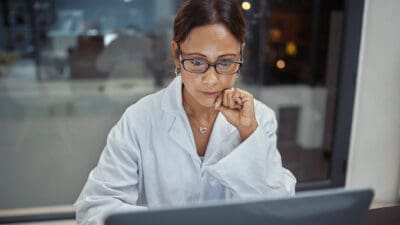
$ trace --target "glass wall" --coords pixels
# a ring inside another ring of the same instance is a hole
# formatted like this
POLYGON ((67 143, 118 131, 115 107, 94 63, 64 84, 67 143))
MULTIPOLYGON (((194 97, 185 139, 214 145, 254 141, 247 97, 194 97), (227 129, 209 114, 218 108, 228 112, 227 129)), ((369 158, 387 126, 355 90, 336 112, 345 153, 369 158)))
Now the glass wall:
POLYGON ((245 12, 249 27, 246 63, 244 70, 244 83, 256 86, 256 94, 259 99, 275 110, 279 121, 278 144, 283 159, 284 165, 292 171, 300 182, 317 181, 330 179, 329 174, 331 163, 334 123, 336 107, 337 86, 343 17, 343 1, 295 0, 272 0, 270 1, 243 1, 242 6, 252 6, 245 12))
MULTIPOLYGON (((0 178, 0 210, 5 209, 72 204, 78 196, 91 169, 95 166, 106 141, 107 133, 126 108, 142 97, 166 86, 174 78, 170 47, 174 14, 182 1, 176 0, 31 0, 1 0, 0 37, 0 178)), ((294 173, 300 183, 328 179, 331 162, 335 108, 343 10, 341 0, 334 3, 316 0, 274 0, 268 1, 254 0, 250 1, 240 1, 247 20, 248 30, 245 54, 245 64, 238 81, 238 86, 250 91, 260 100, 275 110, 279 122, 278 143, 284 165, 294 173)))

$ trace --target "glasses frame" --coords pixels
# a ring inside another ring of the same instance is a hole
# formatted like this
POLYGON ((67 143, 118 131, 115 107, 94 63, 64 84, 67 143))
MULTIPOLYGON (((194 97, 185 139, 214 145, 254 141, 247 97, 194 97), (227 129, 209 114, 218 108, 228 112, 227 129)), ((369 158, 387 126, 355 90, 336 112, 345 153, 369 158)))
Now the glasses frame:
POLYGON ((240 70, 243 64, 243 60, 242 47, 240 49, 240 61, 230 61, 230 63, 234 63, 239 65, 238 70, 232 73, 220 73, 217 69, 217 65, 222 64, 224 63, 220 62, 211 63, 206 60, 203 60, 206 62, 207 66, 207 68, 202 72, 193 72, 186 69, 185 66, 184 62, 187 61, 192 60, 194 59, 183 58, 182 54, 183 55, 184 54, 180 48, 180 46, 178 46, 178 48, 179 60, 182 65, 183 69, 187 71, 188 72, 198 74, 202 74, 206 73, 209 69, 210 67, 214 67, 215 72, 218 74, 223 75, 228 75, 226 76, 237 74, 240 70))

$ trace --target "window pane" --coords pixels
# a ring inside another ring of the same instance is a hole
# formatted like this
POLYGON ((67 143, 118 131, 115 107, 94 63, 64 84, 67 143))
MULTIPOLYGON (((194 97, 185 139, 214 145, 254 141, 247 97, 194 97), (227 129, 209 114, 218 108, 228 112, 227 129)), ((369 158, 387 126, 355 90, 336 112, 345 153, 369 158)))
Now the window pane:
POLYGON ((333 136, 333 126, 335 115, 335 104, 337 92, 340 40, 342 31, 343 1, 330 2, 315 0, 273 0, 271 1, 249 1, 255 6, 246 12, 250 31, 248 37, 246 62, 242 78, 246 85, 257 87, 257 97, 269 106, 273 108, 277 115, 279 124, 278 139, 278 147, 282 155, 283 164, 295 174, 299 182, 314 181, 330 179, 329 174, 331 163, 333 136))
POLYGON ((0 32, 7 35, 1 35, 0 66, 0 122, 2 131, 0 137, 0 176, 2 180, 0 200, 0 209, 56 205, 70 205, 76 200, 90 171, 96 164, 106 141, 107 134, 128 106, 147 94, 152 93, 167 85, 173 77, 173 64, 170 58, 170 44, 172 29, 172 23, 177 6, 175 1, 150 1, 146 0, 124 1, 94 0, 82 1, 60 0, 46 0, 34 1, 11 0, 0 2, 2 10, 0 32))

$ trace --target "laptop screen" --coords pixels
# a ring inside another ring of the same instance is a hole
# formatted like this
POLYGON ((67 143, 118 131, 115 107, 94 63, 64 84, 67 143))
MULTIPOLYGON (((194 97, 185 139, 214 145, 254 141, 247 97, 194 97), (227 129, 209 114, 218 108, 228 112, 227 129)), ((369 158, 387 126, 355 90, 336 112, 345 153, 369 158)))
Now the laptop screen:
POLYGON ((373 196, 373 191, 369 189, 350 190, 338 189, 330 189, 322 191, 303 192, 293 197, 277 199, 256 199, 231 202, 222 202, 176 208, 150 209, 142 211, 118 213, 112 215, 107 218, 105 222, 106 225, 160 225, 164 224, 173 225, 265 225, 269 224, 274 225, 348 225, 359 225, 363 224, 373 196))

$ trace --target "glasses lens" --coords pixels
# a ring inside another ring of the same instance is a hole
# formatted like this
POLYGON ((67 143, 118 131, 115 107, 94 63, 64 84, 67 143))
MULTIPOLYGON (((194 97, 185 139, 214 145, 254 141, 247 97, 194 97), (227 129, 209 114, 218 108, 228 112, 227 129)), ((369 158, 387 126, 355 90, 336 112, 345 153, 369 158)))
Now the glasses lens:
POLYGON ((240 64, 235 62, 221 62, 216 65, 216 69, 218 73, 223 74, 228 74, 226 75, 237 73, 240 68, 240 64))
POLYGON ((197 73, 203 73, 207 70, 208 66, 207 62, 203 60, 197 59, 188 59, 183 62, 183 65, 186 70, 190 72, 197 73))

